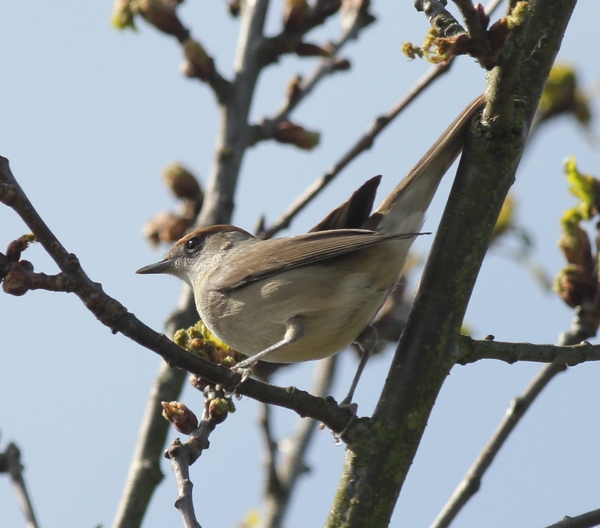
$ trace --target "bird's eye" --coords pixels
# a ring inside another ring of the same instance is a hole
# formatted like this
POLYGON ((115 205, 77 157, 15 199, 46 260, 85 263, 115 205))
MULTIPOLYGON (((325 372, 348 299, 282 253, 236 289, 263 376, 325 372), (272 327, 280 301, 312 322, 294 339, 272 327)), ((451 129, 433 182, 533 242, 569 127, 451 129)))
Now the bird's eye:
POLYGON ((202 244, 202 239, 199 237, 194 237, 185 242, 185 249, 186 253, 191 254, 197 251, 201 248, 202 244))

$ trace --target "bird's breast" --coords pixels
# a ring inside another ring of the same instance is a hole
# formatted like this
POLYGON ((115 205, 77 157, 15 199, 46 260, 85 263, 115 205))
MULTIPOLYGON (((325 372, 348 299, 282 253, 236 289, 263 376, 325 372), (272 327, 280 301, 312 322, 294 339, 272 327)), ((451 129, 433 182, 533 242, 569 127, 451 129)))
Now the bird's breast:
POLYGON ((349 346, 372 320, 388 294, 395 285, 404 261, 402 240, 391 240, 350 254, 279 273, 274 276, 252 282, 228 291, 218 291, 209 287, 200 292, 196 289, 196 304, 201 317, 214 334, 237 351, 250 356, 263 350, 282 339, 286 330, 286 322, 297 317, 304 325, 304 337, 297 342, 286 346, 266 358, 266 361, 291 363, 327 357, 349 346))

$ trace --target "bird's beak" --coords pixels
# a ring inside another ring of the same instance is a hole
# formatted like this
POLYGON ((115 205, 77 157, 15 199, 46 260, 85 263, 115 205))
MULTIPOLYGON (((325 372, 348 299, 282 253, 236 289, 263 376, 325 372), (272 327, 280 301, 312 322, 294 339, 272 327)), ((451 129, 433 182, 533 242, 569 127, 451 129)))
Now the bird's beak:
POLYGON ((169 274, 173 271, 175 259, 168 258, 159 262, 145 266, 137 270, 135 274, 159 274, 164 273, 169 274))

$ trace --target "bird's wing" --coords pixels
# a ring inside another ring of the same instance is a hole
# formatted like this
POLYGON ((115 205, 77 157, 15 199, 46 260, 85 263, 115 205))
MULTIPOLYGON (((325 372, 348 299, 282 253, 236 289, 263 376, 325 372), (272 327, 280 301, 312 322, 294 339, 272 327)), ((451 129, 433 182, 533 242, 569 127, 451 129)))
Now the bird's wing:
POLYGON ((355 229, 362 228, 364 223, 369 217, 371 213, 377 189, 381 179, 381 174, 370 179, 354 192, 350 198, 332 211, 318 224, 308 232, 312 232, 340 229, 355 229))
POLYGON ((216 290, 223 291, 229 291, 238 288, 255 281, 270 277, 279 273, 296 268, 309 265, 356 251, 384 241, 393 239, 412 238, 422 233, 392 234, 382 234, 366 230, 350 229, 317 232, 291 237, 257 242, 249 245, 241 255, 236 256, 235 262, 229 265, 225 261, 219 269, 219 275, 223 278, 211 286, 216 290), (260 259, 256 256, 260 251, 260 259))

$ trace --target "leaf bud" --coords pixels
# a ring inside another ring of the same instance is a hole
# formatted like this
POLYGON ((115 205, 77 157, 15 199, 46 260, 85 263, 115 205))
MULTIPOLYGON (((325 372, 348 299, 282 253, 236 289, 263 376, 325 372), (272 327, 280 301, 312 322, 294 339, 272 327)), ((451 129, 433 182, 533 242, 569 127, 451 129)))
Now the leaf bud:
POLYGON ((309 57, 313 56, 324 57, 331 57, 332 51, 328 46, 327 48, 318 46, 314 44, 305 42, 300 42, 297 46, 295 50, 296 54, 301 57, 309 57))
POLYGON ((34 267, 32 263, 31 262, 27 260, 21 259, 18 264, 25 270, 29 272, 33 272, 34 271, 34 267))
POLYGON ((309 10, 309 7, 306 0, 286 0, 284 9, 283 20, 283 24, 286 31, 294 32, 300 30, 305 20, 309 10))
POLYGON ((163 173, 163 180, 165 184, 173 193, 179 199, 183 199, 198 200, 202 195, 202 190, 196 177, 191 172, 181 165, 176 162, 164 168, 163 173))
POLYGON ((132 0, 131 5, 131 11, 141 15, 147 22, 155 27, 162 32, 174 36, 181 42, 189 38, 189 32, 182 24, 176 14, 176 8, 179 2, 175 0, 132 0))
POLYGON ((10 242, 7 248, 6 254, 6 258, 10 261, 15 262, 19 260, 22 252, 26 250, 28 246, 36 240, 34 235, 30 233, 22 236, 10 242))
POLYGON ((186 232, 192 223, 191 219, 168 212, 161 212, 154 218, 148 221, 144 226, 142 235, 150 241, 155 246, 162 242, 172 243, 180 239, 186 232))
POLYGON ((232 17, 236 18, 239 16, 241 9, 241 0, 231 0, 228 4, 228 8, 229 12, 232 17))
POLYGON ((489 28, 488 33, 488 38, 490 45, 491 49, 495 51, 501 49, 505 44, 509 37, 511 32, 511 28, 506 17, 502 17, 489 28))
POLYGON ((555 64, 551 70, 541 97, 536 118, 540 121, 542 121, 561 114, 570 114, 574 115, 579 124, 587 128, 591 120, 591 111, 588 97, 579 87, 579 81, 576 72, 572 66, 568 64, 555 64))
POLYGON ((23 296, 29 289, 30 279, 26 271, 18 266, 10 270, 3 279, 2 287, 5 293, 16 296, 23 296))
POLYGON ((274 139, 279 142, 282 143, 292 144, 304 150, 311 150, 319 144, 320 140, 320 132, 308 131, 302 127, 289 121, 283 121, 277 128, 274 135, 274 139))
POLYGON ((589 237, 586 231, 580 227, 578 223, 564 223, 563 228, 564 232, 559 240, 558 244, 568 263, 581 266, 585 270, 589 271, 592 269, 593 261, 591 250, 591 245, 589 237))
POLYGON ((333 71, 346 71, 350 69, 351 68, 351 64, 349 60, 348 59, 340 58, 335 58, 332 65, 333 67, 333 71))
POLYGON ((229 412, 229 401, 224 398, 215 398, 206 401, 205 403, 209 421, 215 424, 222 423, 226 419, 229 412))
POLYGON ((123 30, 129 28, 136 30, 134 19, 134 14, 131 8, 131 0, 115 0, 111 17, 111 23, 116 29, 123 30))
POLYGON ((186 61, 183 66, 183 73, 187 76, 193 78, 198 78, 204 81, 207 81, 215 71, 214 62, 212 58, 208 55, 202 45, 198 42, 188 38, 183 44, 186 61))
POLYGON ((595 293, 596 285, 588 272, 578 265, 569 265, 561 270, 555 280, 554 289, 568 306, 574 308, 580 305, 586 300, 592 299, 595 293))
POLYGON ((177 430, 183 434, 189 434, 198 427, 198 420, 195 414, 183 404, 177 401, 167 402, 162 401, 161 404, 163 408, 163 417, 167 419, 177 430))
POLYGON ((290 81, 286 89, 287 96, 288 100, 292 103, 296 101, 301 93, 302 85, 302 81, 303 79, 301 75, 295 75, 290 81))

